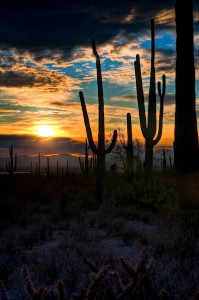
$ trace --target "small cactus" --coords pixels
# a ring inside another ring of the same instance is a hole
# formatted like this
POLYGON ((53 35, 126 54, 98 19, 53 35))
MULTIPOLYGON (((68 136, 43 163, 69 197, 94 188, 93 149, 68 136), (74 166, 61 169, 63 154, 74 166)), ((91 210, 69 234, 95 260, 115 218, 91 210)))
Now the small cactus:
POLYGON ((69 168, 69 163, 67 158, 67 160, 66 173, 67 177, 68 176, 70 175, 69 168))
POLYGON ((47 167, 45 169, 47 177, 50 177, 50 171, 49 162, 49 158, 47 155, 47 167))
POLYGON ((174 167, 173 166, 172 162, 172 158, 170 154, 169 156, 169 160, 170 168, 174 167))
POLYGON ((127 146, 124 146, 124 147, 126 150, 127 156, 126 169, 128 178, 131 179, 133 176, 134 164, 133 147, 132 130, 131 118, 131 114, 129 113, 127 113, 127 146))
POLYGON ((41 167, 41 158, 40 153, 39 151, 38 158, 38 163, 36 163, 36 173, 38 177, 40 177, 41 169, 40 171, 41 167))
POLYGON ((56 174, 58 178, 59 176, 59 162, 57 160, 56 167, 56 174))
POLYGON ((166 170, 167 166, 166 157, 166 153, 164 148, 163 151, 163 169, 166 170))
POLYGON ((16 152, 14 157, 13 154, 13 146, 12 144, 9 148, 10 162, 6 163, 6 169, 10 176, 13 176, 16 170, 17 164, 17 156, 16 152))

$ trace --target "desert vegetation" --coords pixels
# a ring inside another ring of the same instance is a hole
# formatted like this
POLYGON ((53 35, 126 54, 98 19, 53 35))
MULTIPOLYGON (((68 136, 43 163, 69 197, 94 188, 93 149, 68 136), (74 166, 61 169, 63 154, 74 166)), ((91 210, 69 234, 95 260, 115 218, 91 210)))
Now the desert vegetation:
POLYGON ((146 184, 144 173, 135 171, 133 179, 129 182, 129 174, 110 170, 106 172, 106 187, 104 193, 104 199, 100 204, 96 197, 95 177, 93 173, 86 174, 66 175, 62 177, 45 176, 23 177, 23 183, 20 176, 5 176, 1 180, 1 209, 0 228, 1 234, 0 259, 1 293, 2 299, 55 299, 105 299, 178 299, 193 299, 197 292, 198 280, 198 218, 197 211, 192 212, 180 208, 178 200, 175 177, 172 169, 165 170, 154 172, 150 184, 146 184))

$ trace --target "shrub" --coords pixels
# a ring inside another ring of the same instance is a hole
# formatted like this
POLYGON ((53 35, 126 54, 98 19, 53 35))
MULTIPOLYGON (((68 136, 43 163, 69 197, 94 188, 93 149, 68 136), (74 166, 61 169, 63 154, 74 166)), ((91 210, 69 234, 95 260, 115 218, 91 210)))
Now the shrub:
POLYGON ((154 182, 146 183, 144 179, 135 179, 131 184, 124 186, 120 187, 114 191, 111 198, 107 203, 108 204, 114 207, 123 206, 133 206, 138 208, 142 208, 151 210, 155 212, 160 211, 161 207, 175 201, 175 195, 173 190, 167 187, 159 182, 154 182))

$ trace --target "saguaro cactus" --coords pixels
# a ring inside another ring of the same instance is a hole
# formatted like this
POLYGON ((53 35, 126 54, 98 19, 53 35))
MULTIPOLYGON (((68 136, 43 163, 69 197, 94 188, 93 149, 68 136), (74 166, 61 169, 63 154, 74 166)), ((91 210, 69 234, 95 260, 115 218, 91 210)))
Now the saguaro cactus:
POLYGON ((87 140, 86 138, 85 145, 85 155, 84 162, 80 160, 82 159, 79 156, 79 161, 81 170, 83 174, 88 175, 89 175, 90 169, 91 171, 92 163, 92 157, 89 162, 88 154, 89 146, 87 144, 87 140))
POLYGON ((140 58, 138 54, 136 56, 136 61, 134 62, 135 70, 136 84, 137 92, 137 96, 139 111, 140 124, 142 133, 145 140, 145 159, 144 166, 147 176, 151 175, 153 164, 153 147, 159 142, 162 135, 163 121, 163 110, 164 100, 166 85, 166 79, 165 75, 162 76, 162 91, 161 88, 161 83, 158 81, 158 92, 160 99, 159 125, 159 131, 155 139, 156 131, 156 93, 155 70, 155 56, 154 21, 152 18, 151 23, 151 61, 150 84, 149 92, 148 109, 148 122, 147 124, 146 117, 144 99, 144 95, 142 81, 140 62, 140 58))
POLYGON ((59 176, 59 162, 57 160, 56 167, 56 174, 58 178, 59 176))
POLYGON ((92 45, 93 53, 96 59, 97 78, 98 92, 98 102, 99 106, 98 111, 99 115, 98 116, 98 148, 95 144, 93 138, 89 120, 87 111, 84 98, 82 90, 79 93, 80 99, 84 120, 88 140, 90 149, 97 155, 97 200, 100 201, 103 199, 104 192, 105 174, 105 155, 111 152, 115 145, 117 137, 117 132, 115 129, 113 133, 113 138, 110 146, 105 150, 105 135, 104 112, 104 101, 103 92, 102 79, 100 59, 99 55, 98 55, 94 39, 92 39, 92 45))
POLYGON ((6 163, 6 169, 10 176, 13 176, 16 170, 17 164, 17 155, 15 152, 15 156, 14 158, 13 151, 13 146, 12 144, 9 148, 10 162, 6 163))
POLYGON ((164 171, 165 169, 166 171, 167 166, 166 153, 165 149, 163 149, 163 167, 162 165, 164 171))
POLYGON ((69 162, 67 158, 67 160, 66 173, 67 177, 68 176, 70 175, 69 166, 69 162))
POLYGON ((134 164, 133 147, 132 132, 131 115, 130 113, 127 113, 127 146, 125 146, 126 151, 127 155, 126 168, 127 174, 130 180, 133 176, 133 172, 134 168, 133 162, 134 164))
POLYGON ((50 177, 50 169, 49 162, 49 158, 47 155, 47 167, 45 169, 47 177, 50 177))
POLYGON ((172 163, 172 159, 170 154, 169 157, 169 164, 171 169, 173 167, 172 163))
POLYGON ((176 105, 175 116, 175 130, 174 153, 174 162, 177 172, 182 173, 188 173, 199 170, 199 157, 198 136, 197 125, 196 106, 195 83, 194 51, 193 30, 193 1, 191 0, 186 1, 176 0, 175 8, 176 20, 176 90, 175 101, 176 105))
POLYGON ((93 170, 96 170, 97 166, 97 155, 94 153, 93 152, 92 161, 93 161, 92 166, 93 170))
POLYGON ((41 169, 40 171, 41 167, 41 156, 39 151, 38 158, 38 165, 36 162, 36 173, 38 177, 40 177, 41 169))

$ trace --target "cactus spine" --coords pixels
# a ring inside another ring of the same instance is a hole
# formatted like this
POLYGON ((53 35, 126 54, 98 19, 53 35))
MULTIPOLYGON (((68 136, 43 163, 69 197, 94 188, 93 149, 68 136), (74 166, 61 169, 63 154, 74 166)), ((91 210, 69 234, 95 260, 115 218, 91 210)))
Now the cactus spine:
POLYGON ((17 155, 15 152, 15 156, 14 158, 13 151, 13 146, 12 144, 9 148, 10 162, 6 163, 6 169, 10 176, 13 176, 16 170, 17 164, 17 155))
POLYGON ((137 92, 137 96, 139 111, 140 124, 142 133, 145 140, 145 159, 144 166, 147 177, 151 175, 153 164, 153 148, 160 140, 162 135, 163 119, 163 112, 164 100, 166 85, 166 80, 165 75, 162 76, 162 91, 161 88, 161 83, 158 81, 158 92, 160 99, 159 125, 159 131, 155 139, 156 131, 156 93, 155 70, 155 56, 154 21, 152 18, 151 23, 151 61, 150 84, 149 92, 148 111, 148 123, 147 125, 146 117, 144 99, 144 95, 142 81, 140 62, 140 58, 138 54, 136 56, 136 61, 134 62, 135 70, 136 84, 137 92))
POLYGON ((104 192, 105 174, 105 155, 111 152, 115 145, 117 137, 117 132, 115 129, 113 133, 113 138, 110 146, 105 150, 105 136, 104 113, 104 99, 103 95, 102 76, 101 71, 100 58, 97 52, 94 38, 92 40, 92 45, 93 53, 96 59, 97 78, 98 92, 98 148, 95 144, 93 138, 89 120, 87 111, 84 98, 83 92, 79 92, 80 99, 84 120, 88 140, 90 149, 97 155, 97 200, 100 201, 103 199, 104 192))
POLYGON ((88 154, 89 146, 87 144, 87 140, 86 138, 85 145, 85 158, 84 162, 80 160, 82 159, 79 156, 79 161, 81 170, 83 174, 88 175, 89 175, 90 169, 91 171, 92 163, 92 157, 89 162, 88 154))

